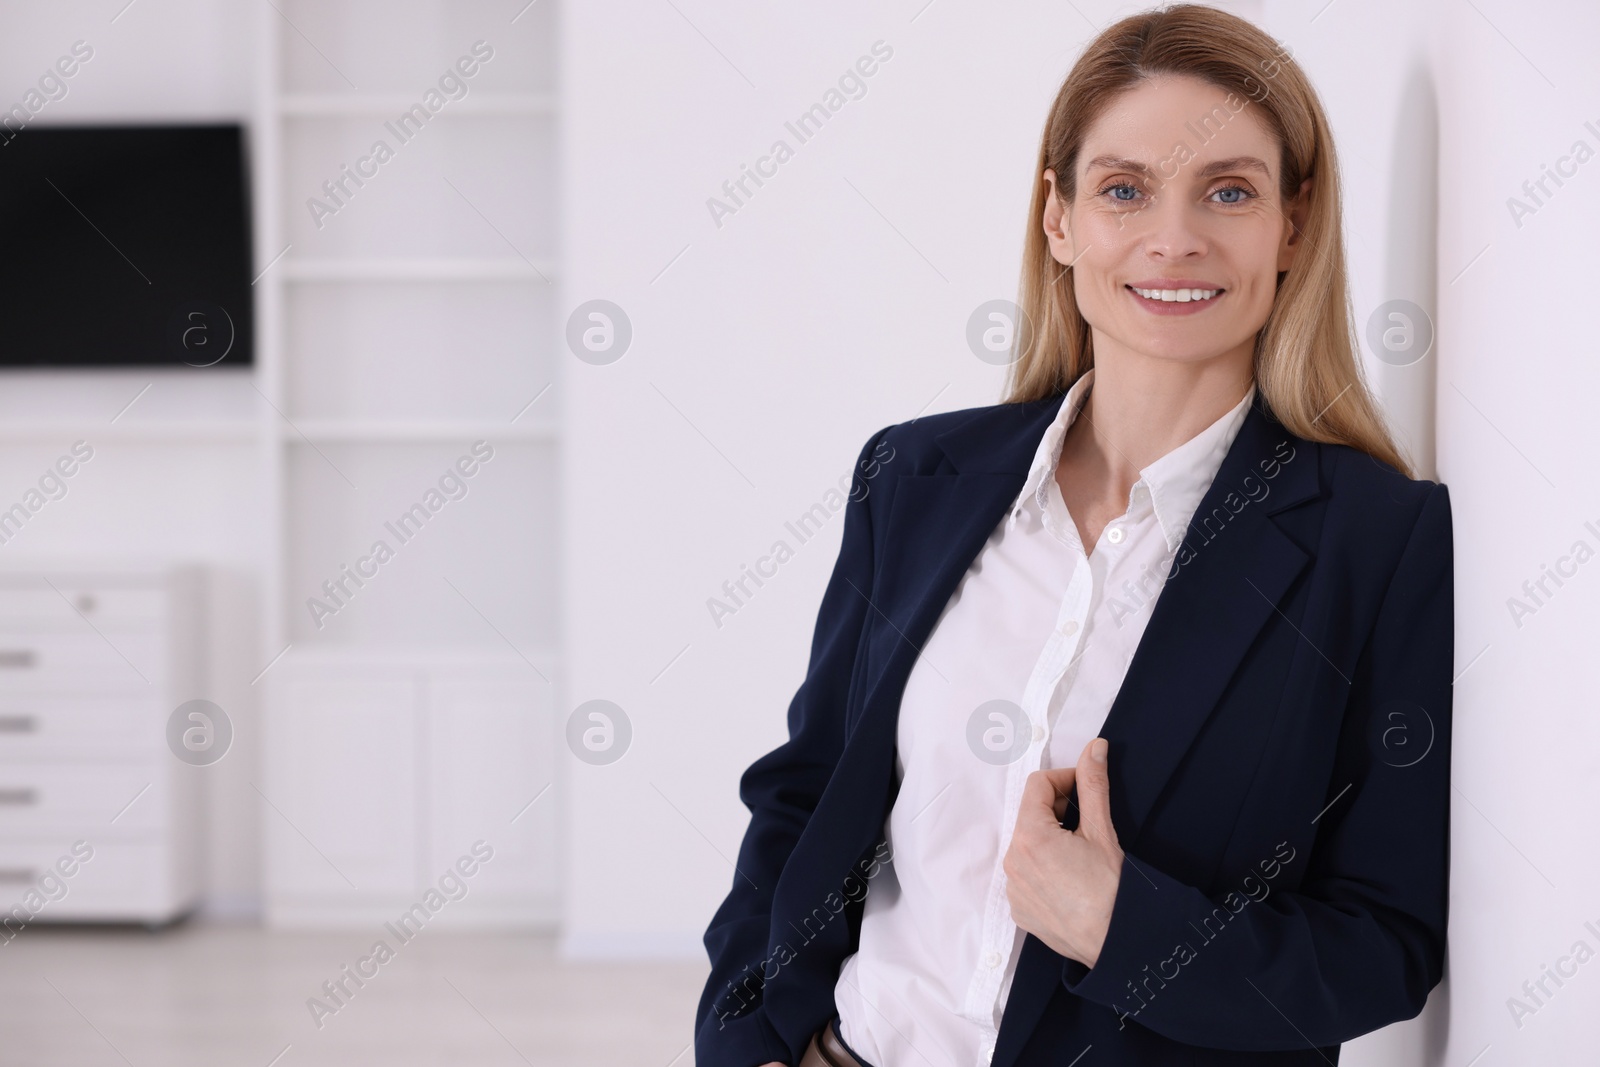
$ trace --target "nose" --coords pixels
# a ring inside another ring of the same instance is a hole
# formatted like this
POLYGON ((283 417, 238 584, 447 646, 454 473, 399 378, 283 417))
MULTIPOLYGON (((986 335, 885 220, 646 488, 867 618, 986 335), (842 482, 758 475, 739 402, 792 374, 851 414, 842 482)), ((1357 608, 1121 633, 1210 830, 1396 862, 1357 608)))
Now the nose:
POLYGON ((1197 218, 1189 205, 1173 191, 1164 196, 1158 194, 1153 203, 1140 214, 1133 224, 1141 228, 1141 243, 1145 252, 1153 259, 1176 260, 1203 254, 1207 248, 1207 238, 1197 224, 1197 218))

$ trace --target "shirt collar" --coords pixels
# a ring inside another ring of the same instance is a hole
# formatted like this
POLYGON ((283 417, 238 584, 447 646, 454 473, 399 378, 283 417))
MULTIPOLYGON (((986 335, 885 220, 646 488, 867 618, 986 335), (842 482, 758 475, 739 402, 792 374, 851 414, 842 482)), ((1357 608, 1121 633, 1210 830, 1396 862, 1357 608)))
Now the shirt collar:
MULTIPOLYGON (((1170 550, 1177 551, 1193 515, 1244 422, 1256 390, 1253 382, 1242 399, 1228 412, 1199 433, 1140 470, 1141 477, 1130 491, 1130 509, 1142 486, 1149 493, 1151 504, 1170 550)), ((1022 489, 1009 512, 1008 530, 1032 500, 1042 515, 1046 509, 1045 493, 1053 480, 1064 438, 1081 408, 1093 383, 1094 369, 1090 368, 1070 388, 1057 414, 1042 437, 1022 489)))

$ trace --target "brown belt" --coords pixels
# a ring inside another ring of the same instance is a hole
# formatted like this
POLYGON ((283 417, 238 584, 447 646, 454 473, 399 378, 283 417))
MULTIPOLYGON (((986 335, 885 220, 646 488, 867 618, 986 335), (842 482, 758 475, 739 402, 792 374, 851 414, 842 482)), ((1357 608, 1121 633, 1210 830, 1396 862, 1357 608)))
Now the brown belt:
POLYGON ((866 1067, 846 1047, 835 1031, 835 1020, 831 1019, 814 1034, 800 1063, 800 1067, 866 1067))

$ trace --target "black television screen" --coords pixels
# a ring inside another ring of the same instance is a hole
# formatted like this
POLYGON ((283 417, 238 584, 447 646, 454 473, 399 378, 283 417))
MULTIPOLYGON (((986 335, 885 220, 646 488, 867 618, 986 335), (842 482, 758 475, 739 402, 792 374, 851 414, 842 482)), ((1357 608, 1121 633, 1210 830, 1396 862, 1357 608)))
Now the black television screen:
POLYGON ((248 366, 254 358, 250 227, 242 129, 235 125, 205 125, 32 127, 0 136, 0 366, 248 366))

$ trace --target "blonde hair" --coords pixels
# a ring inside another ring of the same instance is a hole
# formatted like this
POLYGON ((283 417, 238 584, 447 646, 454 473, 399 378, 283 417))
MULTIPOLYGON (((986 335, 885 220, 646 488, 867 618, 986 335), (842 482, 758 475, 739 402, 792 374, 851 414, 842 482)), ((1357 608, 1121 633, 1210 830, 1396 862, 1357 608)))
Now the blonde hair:
POLYGON ((1051 255, 1042 224, 1050 190, 1042 172, 1053 168, 1062 200, 1075 199, 1077 158, 1090 125, 1120 94, 1157 75, 1184 75, 1202 79, 1259 107, 1259 117, 1280 143, 1280 195, 1292 202, 1304 179, 1313 177, 1301 239, 1305 247, 1280 277, 1273 308, 1256 338, 1253 373, 1263 401, 1285 429, 1307 440, 1349 445, 1412 477, 1412 470, 1385 426, 1361 370, 1347 288, 1339 174, 1329 125, 1316 93, 1300 67, 1270 36, 1240 17, 1196 4, 1181 4, 1125 18, 1102 32, 1079 58, 1059 90, 1043 128, 1018 298, 1027 326, 1017 331, 1017 357, 1012 364, 1005 403, 1034 401, 1067 389, 1093 365, 1092 334, 1076 303, 1071 276, 1051 255))

